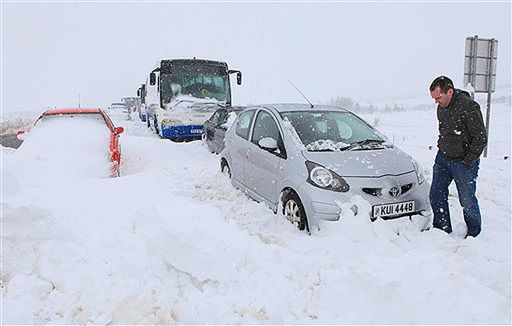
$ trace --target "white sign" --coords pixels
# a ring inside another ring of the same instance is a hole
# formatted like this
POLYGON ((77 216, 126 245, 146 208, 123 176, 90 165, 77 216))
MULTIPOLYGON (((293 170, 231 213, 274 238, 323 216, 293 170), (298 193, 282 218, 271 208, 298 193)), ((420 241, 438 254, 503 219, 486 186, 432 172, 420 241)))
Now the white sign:
POLYGON ((466 38, 465 51, 464 76, 464 83, 465 87, 469 83, 472 85, 476 92, 495 92, 497 52, 498 41, 494 39, 485 39, 475 36, 466 38))

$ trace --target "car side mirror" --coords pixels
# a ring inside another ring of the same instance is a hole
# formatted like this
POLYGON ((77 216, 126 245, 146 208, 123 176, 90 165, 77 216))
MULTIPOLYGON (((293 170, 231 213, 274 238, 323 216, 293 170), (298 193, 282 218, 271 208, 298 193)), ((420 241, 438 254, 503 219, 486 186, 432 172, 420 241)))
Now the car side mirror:
POLYGON ((115 133, 119 135, 120 134, 124 132, 124 128, 122 127, 116 127, 115 129, 115 133))
POLYGON ((268 137, 266 137, 259 140, 258 145, 262 148, 264 149, 272 152, 279 148, 276 140, 272 138, 268 137))

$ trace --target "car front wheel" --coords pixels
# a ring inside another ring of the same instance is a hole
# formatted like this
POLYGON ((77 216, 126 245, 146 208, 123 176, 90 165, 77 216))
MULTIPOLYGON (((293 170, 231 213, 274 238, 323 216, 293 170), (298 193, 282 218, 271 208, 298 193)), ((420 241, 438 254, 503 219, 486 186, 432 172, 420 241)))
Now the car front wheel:
POLYGON ((305 230, 309 233, 309 228, 306 214, 304 208, 300 199, 296 193, 290 190, 286 190, 283 195, 283 214, 287 220, 288 220, 293 224, 300 230, 305 230))
POLYGON ((226 175, 230 178, 231 178, 231 173, 230 168, 226 160, 224 159, 222 159, 221 162, 221 172, 226 175))

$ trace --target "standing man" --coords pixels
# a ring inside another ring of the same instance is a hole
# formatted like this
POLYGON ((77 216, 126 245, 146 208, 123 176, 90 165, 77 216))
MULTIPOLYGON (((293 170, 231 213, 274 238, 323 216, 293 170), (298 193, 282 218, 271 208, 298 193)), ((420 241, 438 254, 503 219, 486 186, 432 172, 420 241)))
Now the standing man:
POLYGON ((434 80, 430 86, 430 94, 437 104, 437 116, 439 123, 438 151, 433 168, 433 178, 430 191, 430 201, 434 215, 433 226, 448 233, 452 232, 448 200, 448 187, 454 179, 457 189, 460 203, 463 209, 464 219, 467 226, 467 236, 477 237, 481 230, 481 216, 476 194, 476 183, 479 167, 479 158, 487 143, 486 132, 479 104, 473 100, 467 92, 454 88, 451 80, 443 75, 434 80))

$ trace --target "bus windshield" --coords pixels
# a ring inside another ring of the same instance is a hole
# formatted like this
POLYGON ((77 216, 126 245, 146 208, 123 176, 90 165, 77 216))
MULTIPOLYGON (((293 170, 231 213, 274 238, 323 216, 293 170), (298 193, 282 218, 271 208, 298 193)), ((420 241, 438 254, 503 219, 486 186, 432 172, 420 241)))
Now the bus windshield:
POLYGON ((163 103, 169 103, 173 97, 171 85, 176 84, 181 86, 181 94, 188 95, 202 99, 213 99, 222 102, 230 102, 230 88, 228 72, 224 66, 216 65, 209 65, 187 64, 172 64, 170 71, 162 71, 160 77, 160 90, 161 98, 163 103))

